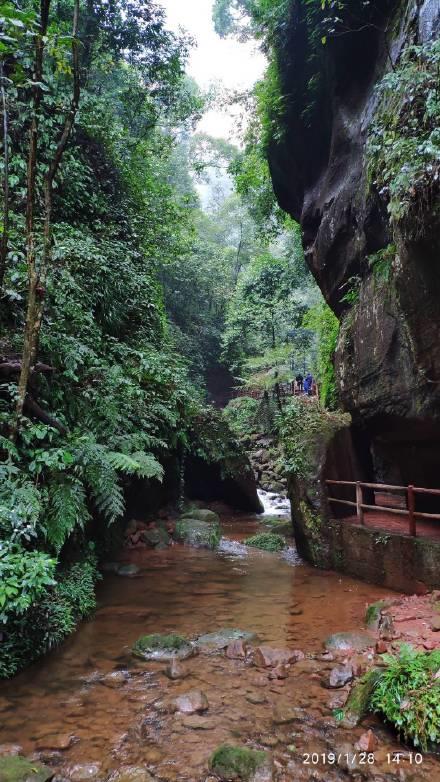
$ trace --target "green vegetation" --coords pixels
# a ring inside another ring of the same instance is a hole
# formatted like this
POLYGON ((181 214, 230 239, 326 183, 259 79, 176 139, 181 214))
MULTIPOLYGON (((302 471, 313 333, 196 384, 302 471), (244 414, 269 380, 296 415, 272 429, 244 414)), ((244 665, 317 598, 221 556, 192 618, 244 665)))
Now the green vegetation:
POLYGON ((409 741, 425 750, 431 745, 438 744, 440 740, 440 681, 438 674, 440 667, 440 650, 428 653, 416 651, 408 645, 402 645, 399 656, 387 654, 382 657, 387 666, 375 687, 370 702, 370 707, 393 725, 403 740, 409 741))
POLYGON ((419 46, 410 46, 405 49, 396 67, 386 75, 377 88, 380 104, 369 133, 368 148, 368 171, 370 179, 387 199, 390 216, 395 224, 410 215, 417 227, 416 231, 420 230, 419 218, 430 203, 438 175, 440 151, 440 103, 438 91, 438 72, 440 61, 440 44, 438 40, 419 46))
POLYGON ((61 565, 54 571, 54 562, 50 564, 51 580, 45 576, 36 588, 35 570, 22 576, 23 568, 27 565, 30 555, 36 560, 45 556, 39 552, 30 552, 26 555, 16 553, 26 564, 12 562, 7 565, 9 574, 4 588, 0 592, 1 597, 6 593, 7 600, 0 617, 0 621, 4 623, 5 637, 0 646, 0 679, 12 676, 21 669, 62 642, 75 628, 78 622, 90 615, 96 607, 95 594, 95 584, 98 578, 96 559, 92 548, 74 563, 61 565), (14 596, 8 594, 10 581, 13 580, 14 596), (27 584, 31 589, 32 576, 34 580, 33 592, 26 592, 27 584), (22 603, 27 596, 25 608, 22 603))
POLYGON ((268 762, 268 756, 266 752, 227 745, 223 745, 216 750, 212 755, 209 762, 210 770, 222 779, 238 780, 244 782, 248 782, 257 773, 258 769, 268 762))
POLYGON ((327 443, 338 429, 350 423, 350 415, 337 412, 332 412, 322 409, 315 400, 305 403, 300 399, 292 399, 285 409, 284 415, 280 421, 280 435, 285 455, 285 470, 299 478, 305 479, 311 476, 316 466, 315 459, 317 448, 324 448, 327 443))
POLYGON ((29 782, 48 782, 53 776, 53 771, 52 769, 37 762, 32 761, 20 756, 15 756, 7 755, 0 758, 0 778, 1 782, 21 782, 24 780, 29 780, 29 782))
POLYGON ((271 532, 260 533, 245 539, 244 543, 249 546, 272 552, 280 551, 285 548, 286 544, 285 538, 282 535, 271 532))

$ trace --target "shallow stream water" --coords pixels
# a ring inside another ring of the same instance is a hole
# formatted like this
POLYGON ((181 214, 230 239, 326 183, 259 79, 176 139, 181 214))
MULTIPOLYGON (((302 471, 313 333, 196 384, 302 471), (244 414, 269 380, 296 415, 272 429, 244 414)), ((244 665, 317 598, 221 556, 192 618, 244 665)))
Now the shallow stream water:
POLYGON ((361 629, 366 604, 385 596, 383 589, 330 572, 319 571, 300 561, 292 548, 287 558, 246 548, 239 542, 262 527, 256 516, 225 514, 222 519, 224 538, 218 552, 174 546, 163 551, 137 550, 125 558, 141 567, 139 575, 131 579, 107 574, 98 588, 99 609, 93 619, 82 624, 77 633, 60 648, 10 682, 0 683, 0 744, 19 743, 27 755, 34 754, 56 768, 57 778, 80 782, 104 780, 125 766, 144 766, 161 782, 204 782, 209 776, 207 763, 210 753, 223 742, 266 749, 273 754, 277 782, 356 780, 370 779, 376 782, 437 782, 440 778, 440 762, 428 755, 419 767, 410 763, 408 752, 398 766, 388 761, 388 753, 402 749, 388 732, 372 719, 371 723, 380 741, 373 765, 349 767, 346 759, 366 727, 347 730, 339 725, 333 714, 339 692, 324 689, 321 678, 333 665, 316 660, 325 638, 332 632, 361 629), (227 659, 224 655, 201 654, 183 662, 189 676, 173 682, 163 674, 164 664, 143 662, 131 656, 130 647, 141 634, 153 632, 176 632, 193 636, 224 627, 234 627, 258 633, 260 641, 274 646, 299 648, 306 653, 306 659, 293 665, 288 679, 271 681, 247 661, 227 659), (210 708, 202 718, 194 719, 162 711, 160 701, 196 688, 205 692, 210 708), (292 716, 286 723, 277 718, 285 710, 292 716), (332 751, 340 754, 337 764, 330 760, 332 751))

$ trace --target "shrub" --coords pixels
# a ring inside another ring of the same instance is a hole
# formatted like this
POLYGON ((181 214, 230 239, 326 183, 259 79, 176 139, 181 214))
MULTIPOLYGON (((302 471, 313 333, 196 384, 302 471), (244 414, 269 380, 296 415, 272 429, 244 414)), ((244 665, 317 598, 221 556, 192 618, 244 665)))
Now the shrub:
POLYGON ((430 653, 418 652, 408 645, 402 645, 399 656, 386 655, 382 658, 387 665, 374 689, 369 706, 394 726, 405 741, 409 740, 424 750, 431 744, 440 743, 440 680, 438 676, 440 669, 440 649, 430 653))

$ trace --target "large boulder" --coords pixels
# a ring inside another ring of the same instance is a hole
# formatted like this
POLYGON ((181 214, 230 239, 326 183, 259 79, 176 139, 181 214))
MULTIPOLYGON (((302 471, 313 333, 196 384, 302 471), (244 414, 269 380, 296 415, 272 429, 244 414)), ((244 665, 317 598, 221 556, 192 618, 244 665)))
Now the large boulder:
POLYGON ((221 531, 218 521, 205 521, 192 517, 183 516, 176 522, 175 533, 175 538, 182 543, 198 548, 204 548, 215 549, 219 544, 221 537, 221 531))

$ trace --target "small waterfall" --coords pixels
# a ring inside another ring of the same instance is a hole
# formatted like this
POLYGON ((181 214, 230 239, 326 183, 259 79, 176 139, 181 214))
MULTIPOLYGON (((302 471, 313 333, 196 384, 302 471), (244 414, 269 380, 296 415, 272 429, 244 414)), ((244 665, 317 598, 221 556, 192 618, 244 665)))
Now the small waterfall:
POLYGON ((281 517, 290 516, 291 511, 290 502, 288 499, 274 493, 261 490, 258 490, 258 494, 264 509, 262 516, 279 516, 281 517))

